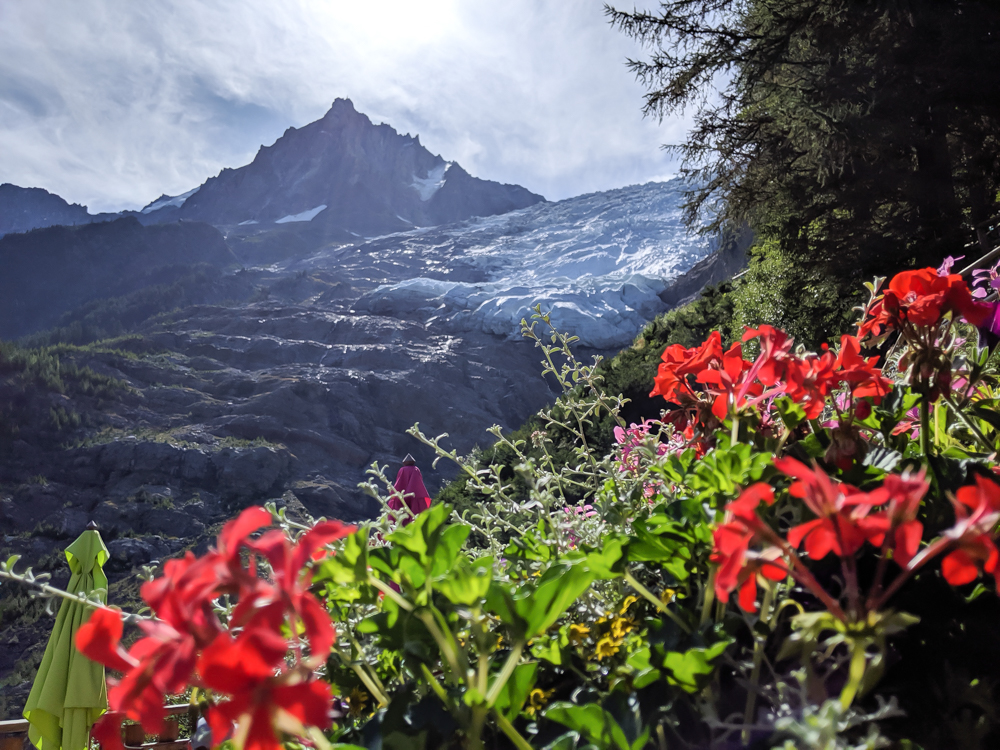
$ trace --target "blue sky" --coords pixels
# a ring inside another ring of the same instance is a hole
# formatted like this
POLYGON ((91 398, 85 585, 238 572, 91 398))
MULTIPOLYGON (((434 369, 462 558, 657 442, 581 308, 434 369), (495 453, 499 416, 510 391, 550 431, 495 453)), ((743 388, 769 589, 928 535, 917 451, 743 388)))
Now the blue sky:
POLYGON ((429 150, 460 163, 475 176, 519 184, 553 199, 668 177, 676 167, 660 145, 681 140, 687 123, 679 119, 661 123, 641 117, 642 90, 623 63, 643 51, 608 25, 597 0, 388 0, 364 2, 336 0, 2 0, 0 10, 0 182, 42 187, 98 211, 141 207, 160 195, 186 192, 223 168, 247 164, 262 144, 272 144, 288 126, 301 126, 322 116, 336 97, 351 97, 358 110, 405 133, 417 134, 429 150))

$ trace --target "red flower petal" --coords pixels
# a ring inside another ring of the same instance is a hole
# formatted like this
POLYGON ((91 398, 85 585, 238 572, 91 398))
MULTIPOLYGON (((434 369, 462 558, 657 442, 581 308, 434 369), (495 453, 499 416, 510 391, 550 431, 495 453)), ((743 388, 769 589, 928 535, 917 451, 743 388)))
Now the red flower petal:
POLYGON ((325 521, 317 524, 303 535, 297 542, 291 564, 292 571, 296 572, 302 569, 316 550, 332 542, 350 535, 355 531, 356 527, 343 524, 338 521, 325 521))
POLYGON ((270 526, 272 521, 271 513, 259 506, 255 506, 246 509, 235 519, 225 524, 218 537, 218 545, 219 551, 230 557, 234 556, 238 551, 242 543, 246 541, 249 535, 266 526, 270 526))
POLYGON ((757 611, 756 601, 757 591, 756 577, 755 573, 751 572, 741 586, 739 590, 738 601, 739 605, 744 611, 752 613, 757 611))
POLYGON ((901 567, 906 567, 918 551, 923 533, 923 525, 918 521, 914 520, 899 524, 894 533, 894 546, 893 550, 894 558, 901 567))
POLYGON ((978 567, 970 556, 964 551, 960 549, 952 552, 943 559, 941 565, 942 574, 948 583, 954 586, 964 585, 973 581, 978 577, 979 573, 978 567))
POLYGON ((825 557, 832 551, 841 554, 840 545, 832 524, 829 520, 823 519, 805 538, 805 549, 811 559, 819 560, 825 557))
POLYGON ((273 691, 273 698, 275 705, 291 714, 305 725, 326 729, 330 726, 330 709, 332 701, 330 686, 324 682, 316 680, 310 682, 287 686, 276 687, 273 691))
POLYGON ((112 711, 104 714, 91 729, 91 737, 98 742, 101 750, 124 750, 121 733, 121 726, 125 716, 121 713, 112 711))
POLYGON ((123 631, 123 625, 120 612, 102 608, 94 610, 88 620, 78 628, 75 641, 77 649, 87 658, 118 671, 126 672, 134 666, 134 662, 130 662, 119 646, 123 631))
POLYGON ((817 519, 799 525, 790 529, 787 535, 788 542, 793 548, 797 548, 801 545, 803 538, 807 535, 814 529, 822 523, 822 519, 817 519))

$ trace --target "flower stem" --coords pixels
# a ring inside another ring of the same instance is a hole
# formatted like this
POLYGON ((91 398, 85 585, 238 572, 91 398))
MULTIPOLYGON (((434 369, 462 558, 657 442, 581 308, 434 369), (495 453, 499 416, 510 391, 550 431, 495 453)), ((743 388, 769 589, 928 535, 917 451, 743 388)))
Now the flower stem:
POLYGON ((931 455, 930 426, 930 405, 928 397, 925 393, 921 398, 919 407, 920 427, 920 434, 919 438, 921 454, 928 460, 931 455))
POLYGON ((673 612, 662 602, 628 572, 624 572, 624 579, 633 589, 656 607, 658 611, 665 614, 687 634, 691 634, 691 629, 673 612))
POLYGON ((962 411, 947 395, 942 397, 951 410, 970 431, 981 445, 989 452, 994 452, 996 449, 985 436, 982 432, 962 411))
POLYGON ((373 576, 369 574, 369 583, 393 601, 404 610, 409 612, 414 610, 413 605, 401 596, 393 589, 388 585, 373 576))
POLYGON ((497 725, 510 740, 518 750, 532 750, 531 746, 501 712, 494 709, 493 714, 497 725))
POLYGON ((524 645, 524 641, 519 641, 514 644, 513 648, 499 674, 498 674, 486 696, 486 703, 488 707, 492 707, 499 695, 503 687, 510 677, 520 660, 524 645))
POLYGON ((704 626, 710 615, 715 596, 715 582, 718 568, 713 565, 710 574, 709 579, 706 585, 699 624, 699 627, 704 626))
MULTIPOLYGON (((754 716, 757 692, 766 637, 760 638, 755 638, 752 669, 744 714, 744 725, 750 725, 754 716)), ((760 622, 769 623, 774 593, 774 583, 767 582, 760 613, 760 622)), ((750 729, 744 729, 742 738, 745 745, 750 743, 750 729)))

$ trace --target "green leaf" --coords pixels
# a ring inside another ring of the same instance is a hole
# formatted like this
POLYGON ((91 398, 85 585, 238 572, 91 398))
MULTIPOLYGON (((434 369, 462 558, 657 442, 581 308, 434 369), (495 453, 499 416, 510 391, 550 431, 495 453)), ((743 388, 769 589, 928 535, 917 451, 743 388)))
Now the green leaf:
POLYGON ((3 569, 9 572, 13 571, 14 567, 21 557, 20 555, 11 555, 3 565, 3 569))
POLYGON ((527 624, 526 637, 530 638, 545 632, 590 585, 596 576, 581 561, 574 564, 563 563, 550 567, 539 580, 537 587, 531 590, 530 584, 525 586, 515 594, 515 607, 518 614, 527 624))
POLYGON ((604 540, 602 547, 589 553, 586 562, 587 566, 594 575, 596 579, 605 580, 617 577, 622 574, 613 570, 622 558, 623 544, 628 539, 621 537, 609 537, 604 540))
POLYGON ((633 669, 636 673, 633 678, 633 688, 640 689, 647 686, 660 679, 662 674, 660 670, 653 666, 651 662, 651 652, 649 647, 644 647, 630 656, 627 661, 627 665, 633 669))
POLYGON ((313 582, 331 581, 337 584, 345 585, 362 583, 368 580, 368 528, 363 528, 347 537, 334 555, 325 559, 317 568, 313 576, 313 582))
POLYGON ((470 562, 468 558, 460 559, 457 565, 445 576, 434 583, 434 587, 453 603, 470 606, 478 602, 486 596, 493 578, 493 557, 483 557, 470 562))
POLYGON ((440 534, 437 533, 450 516, 451 506, 444 504, 438 504, 421 513, 409 524, 387 535, 386 539, 394 545, 414 553, 425 565, 429 563, 440 534))
POLYGON ((535 683, 538 667, 537 662, 519 664, 513 672, 501 690, 494 704, 495 708, 505 716, 508 720, 513 721, 520 712, 535 683))
POLYGON ((545 718, 559 723, 575 731, 602 750, 631 750, 625 734, 613 716, 596 703, 577 705, 567 702, 557 702, 550 705, 544 713, 545 718))
POLYGON ((687 692, 692 693, 696 692, 702 688, 706 677, 712 674, 714 670, 713 661, 725 651, 731 640, 723 640, 708 648, 693 648, 683 652, 668 652, 664 659, 663 665, 669 672, 668 681, 679 686, 687 692))
POLYGON ((558 666, 562 664, 562 650, 558 639, 535 639, 530 646, 530 653, 537 658, 542 659, 558 666))
POLYGON ((458 558, 459 553, 471 531, 471 527, 463 524, 454 524, 444 529, 439 536, 433 552, 431 567, 431 578, 438 577, 449 571, 458 558))
POLYGON ((1000 415, 993 405, 989 406, 979 403, 972 406, 970 410, 974 416, 988 423, 995 431, 1000 432, 1000 415))
POLYGON ((806 413, 802 407, 787 396, 784 396, 775 400, 774 405, 787 429, 793 430, 806 419, 806 413))

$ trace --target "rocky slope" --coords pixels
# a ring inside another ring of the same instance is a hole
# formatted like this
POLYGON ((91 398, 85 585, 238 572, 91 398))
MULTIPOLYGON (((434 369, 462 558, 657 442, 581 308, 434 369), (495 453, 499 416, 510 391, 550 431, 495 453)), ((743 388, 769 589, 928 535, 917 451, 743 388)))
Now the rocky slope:
POLYGON ((57 226, 4 236, 0 242, 0 339, 13 339, 55 325, 64 314, 92 300, 118 296, 162 282, 167 268, 188 268, 202 263, 223 269, 239 265, 219 231, 207 224, 189 223, 144 227, 134 218, 129 217, 110 222, 71 227, 57 226))

